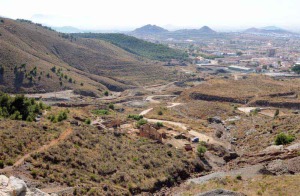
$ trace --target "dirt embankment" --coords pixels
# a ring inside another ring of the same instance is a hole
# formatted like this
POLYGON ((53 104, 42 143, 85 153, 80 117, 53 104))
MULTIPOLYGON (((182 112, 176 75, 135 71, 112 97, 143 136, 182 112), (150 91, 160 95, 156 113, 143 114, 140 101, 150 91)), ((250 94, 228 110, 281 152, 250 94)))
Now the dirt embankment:
POLYGON ((291 109, 300 109, 300 103, 299 101, 289 102, 282 101, 282 102, 277 101, 275 102, 276 101, 262 100, 257 100, 248 105, 250 106, 254 106, 267 107, 286 108, 291 109))
POLYGON ((212 95, 205 94, 197 92, 194 92, 189 95, 189 96, 191 99, 198 100, 210 101, 227 102, 236 103, 245 104, 249 102, 253 97, 235 98, 231 97, 227 97, 212 95))
POLYGON ((272 97, 281 97, 295 95, 295 92, 283 92, 285 93, 280 93, 270 94, 267 96, 272 97))

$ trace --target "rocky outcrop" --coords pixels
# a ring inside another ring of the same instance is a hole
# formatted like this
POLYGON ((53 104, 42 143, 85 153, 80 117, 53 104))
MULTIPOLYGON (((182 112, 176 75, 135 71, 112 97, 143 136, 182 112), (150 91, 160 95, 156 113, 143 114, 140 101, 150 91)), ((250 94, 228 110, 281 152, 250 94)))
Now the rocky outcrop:
POLYGON ((268 163, 275 160, 287 160, 292 159, 296 157, 299 157, 300 144, 299 143, 295 143, 295 144, 289 146, 285 148, 284 149, 282 145, 277 146, 270 146, 258 153, 252 154, 244 154, 237 162, 238 165, 243 164, 248 164, 253 165, 261 163, 268 163))
POLYGON ((269 163, 264 166, 263 172, 270 174, 276 175, 291 174, 300 173, 300 157, 296 157, 288 160, 283 160, 277 159, 269 163))
POLYGON ((22 180, 13 176, 9 177, 9 178, 3 175, 0 175, 0 195, 3 196, 51 196, 48 194, 43 192, 38 189, 34 189, 30 190, 27 186, 25 182, 22 180))
POLYGON ((221 124, 222 122, 221 117, 217 116, 213 117, 211 117, 207 119, 209 123, 214 123, 221 124))
POLYGON ((195 196, 245 196, 245 194, 237 192, 221 189, 214 189, 216 190, 212 190, 204 193, 198 194, 195 196))

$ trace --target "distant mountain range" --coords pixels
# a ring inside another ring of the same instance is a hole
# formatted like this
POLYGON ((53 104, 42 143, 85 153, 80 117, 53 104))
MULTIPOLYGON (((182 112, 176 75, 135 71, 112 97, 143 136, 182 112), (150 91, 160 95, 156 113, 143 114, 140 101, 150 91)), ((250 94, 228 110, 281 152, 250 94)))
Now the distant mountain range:
MULTIPOLYGON (((171 31, 159 26, 155 25, 148 24, 148 25, 143 26, 132 31, 119 31, 115 30, 111 31, 107 30, 95 30, 81 29, 74 27, 70 26, 56 27, 50 27, 53 29, 59 32, 64 33, 90 33, 88 32, 97 33, 122 33, 131 35, 139 37, 150 36, 159 36, 157 35, 164 36, 162 35, 169 36, 179 36, 181 35, 185 37, 187 36, 208 35, 216 35, 222 32, 218 32, 207 26, 204 26, 199 29, 182 29, 171 31)), ((247 29, 243 31, 241 31, 242 33, 261 34, 298 34, 282 28, 274 26, 265 26, 267 27, 257 28, 255 27, 247 29)))
POLYGON ((294 33, 289 31, 275 26, 266 26, 268 27, 258 28, 250 28, 244 31, 245 33, 262 34, 296 34, 294 33))
POLYGON ((168 30, 158 26, 149 24, 142 27, 138 28, 131 32, 129 32, 129 34, 136 35, 150 35, 165 34, 170 35, 175 34, 179 35, 177 34, 215 34, 218 33, 210 28, 211 27, 205 26, 201 27, 203 28, 197 29, 182 29, 174 31, 168 31, 168 30))

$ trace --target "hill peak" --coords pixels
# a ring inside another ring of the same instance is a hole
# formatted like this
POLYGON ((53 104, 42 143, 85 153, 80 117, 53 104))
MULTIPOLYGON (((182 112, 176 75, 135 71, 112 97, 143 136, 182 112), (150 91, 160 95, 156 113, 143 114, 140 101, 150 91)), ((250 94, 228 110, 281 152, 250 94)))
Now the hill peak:
POLYGON ((212 33, 216 33, 216 31, 215 31, 209 27, 208 26, 204 26, 200 28, 199 31, 201 31, 203 33, 208 33, 208 34, 212 33))
POLYGON ((143 26, 134 30, 133 32, 135 33, 142 34, 151 34, 155 33, 155 34, 167 32, 169 31, 165 29, 156 25, 153 25, 149 24, 144 26, 143 26))

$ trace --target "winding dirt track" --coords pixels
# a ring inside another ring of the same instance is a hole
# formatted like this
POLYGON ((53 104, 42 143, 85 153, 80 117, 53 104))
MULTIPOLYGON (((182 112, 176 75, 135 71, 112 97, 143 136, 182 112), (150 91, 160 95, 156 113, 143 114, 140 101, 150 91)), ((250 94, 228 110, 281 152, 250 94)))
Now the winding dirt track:
POLYGON ((8 172, 12 171, 14 167, 17 167, 23 164, 25 159, 30 157, 31 154, 38 153, 46 150, 56 145, 60 142, 65 140, 73 131, 73 129, 69 128, 67 129, 61 133, 61 135, 56 139, 52 140, 49 144, 45 145, 44 145, 39 148, 38 149, 26 154, 16 161, 13 166, 7 167, 3 168, 5 169, 0 169, 0 173, 3 172, 8 172))
POLYGON ((46 150, 53 146, 57 145, 59 142, 64 140, 74 131, 70 128, 69 128, 63 132, 62 133, 57 139, 52 140, 49 144, 45 145, 44 145, 38 149, 27 154, 26 154, 18 160, 17 160, 13 166, 16 167, 20 166, 23 163, 26 158, 30 157, 30 155, 34 153, 38 153, 46 150))
MULTIPOLYGON (((205 134, 201 133, 198 132, 193 130, 189 130, 188 133, 196 137, 199 137, 200 141, 203 141, 217 144, 221 145, 225 145, 223 143, 217 140, 212 137, 205 134)), ((160 122, 171 125, 176 126, 186 131, 187 129, 188 131, 188 125, 187 125, 183 123, 171 121, 162 120, 158 119, 153 119, 145 118, 145 117, 143 118, 149 122, 154 123, 160 122)), ((145 116, 147 114, 154 109, 152 108, 148 108, 139 114, 145 116)), ((182 104, 183 103, 170 103, 172 104, 166 107, 169 108, 175 107, 182 104)), ((151 100, 153 97, 155 96, 151 96, 151 100)), ((147 100, 149 98, 148 96, 147 100)))

